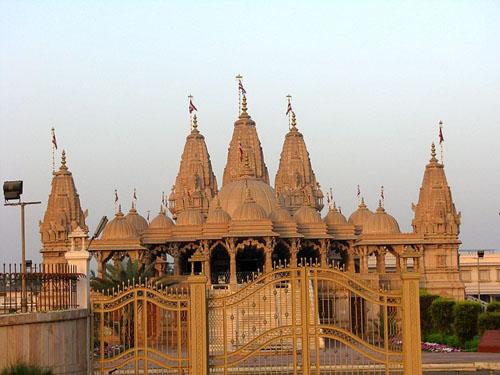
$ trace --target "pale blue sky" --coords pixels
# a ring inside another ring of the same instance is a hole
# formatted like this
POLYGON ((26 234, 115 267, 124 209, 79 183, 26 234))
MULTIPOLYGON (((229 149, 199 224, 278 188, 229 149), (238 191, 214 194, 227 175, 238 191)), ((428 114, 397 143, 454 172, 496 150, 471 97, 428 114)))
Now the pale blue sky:
MULTIPOLYGON (((162 190, 169 192, 174 180, 188 127, 186 96, 193 93, 199 112, 200 131, 205 135, 219 184, 238 107, 234 75, 244 74, 250 113, 255 120, 273 181, 287 125, 285 95, 291 93, 300 129, 305 137, 318 180, 325 189, 332 185, 338 203, 348 215, 356 207, 355 188, 359 183, 370 207, 375 208, 380 185, 385 185, 386 209, 397 218, 403 230, 410 230, 412 202, 416 201, 431 142, 437 138, 437 121, 444 120, 446 172, 457 208, 463 212, 462 237, 465 248, 500 247, 500 147, 500 1, 323 1, 177 1, 4 1, 0 2, 0 179, 24 179, 26 199, 43 201, 43 206, 27 209, 28 258, 39 259, 38 220, 42 218, 51 185, 50 127, 55 125, 60 148, 66 148, 83 207, 90 210, 89 224, 92 231, 101 215, 113 216, 113 190, 117 188, 124 206, 128 209, 133 188, 137 187, 139 211, 157 213, 162 190)), ((1 206, 0 211, 1 260, 19 260, 19 211, 1 206)))

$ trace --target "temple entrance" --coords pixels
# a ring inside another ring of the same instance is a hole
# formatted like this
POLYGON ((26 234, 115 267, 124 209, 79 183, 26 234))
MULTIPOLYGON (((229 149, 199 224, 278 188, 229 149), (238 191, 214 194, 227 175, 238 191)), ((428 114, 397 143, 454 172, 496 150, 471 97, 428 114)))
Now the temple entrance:
POLYGON ((297 259, 298 265, 304 264, 307 263, 307 264, 316 263, 320 261, 320 256, 319 251, 315 249, 312 247, 302 247, 300 251, 297 254, 297 259))
POLYGON ((273 267, 275 266, 273 265, 289 265, 290 263, 290 252, 287 246, 281 242, 278 242, 275 247, 272 253, 272 257, 273 267))
POLYGON ((255 247, 251 246, 250 247, 246 247, 238 252, 236 256, 236 275, 238 283, 242 283, 251 278, 259 272, 263 272, 265 259, 264 251, 255 247))
POLYGON ((210 260, 210 272, 211 282, 213 285, 220 284, 228 284, 229 282, 230 259, 229 255, 227 251, 223 246, 219 244, 212 250, 210 260))

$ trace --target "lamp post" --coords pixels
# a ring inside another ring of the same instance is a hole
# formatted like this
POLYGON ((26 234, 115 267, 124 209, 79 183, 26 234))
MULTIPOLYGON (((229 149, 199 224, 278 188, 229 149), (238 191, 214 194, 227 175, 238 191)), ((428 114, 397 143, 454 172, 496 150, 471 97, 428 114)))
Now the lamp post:
POLYGON ((480 285, 480 269, 479 264, 480 258, 483 258, 484 256, 484 250, 478 250, 477 253, 477 265, 478 283, 478 299, 481 300, 480 285))
POLYGON ((26 268, 25 245, 25 205, 41 204, 41 201, 21 202, 21 196, 23 192, 23 181, 6 181, 3 186, 5 203, 4 206, 20 206, 21 210, 21 312, 27 312, 26 276, 26 268), (15 203, 7 203, 11 200, 19 200, 15 203))

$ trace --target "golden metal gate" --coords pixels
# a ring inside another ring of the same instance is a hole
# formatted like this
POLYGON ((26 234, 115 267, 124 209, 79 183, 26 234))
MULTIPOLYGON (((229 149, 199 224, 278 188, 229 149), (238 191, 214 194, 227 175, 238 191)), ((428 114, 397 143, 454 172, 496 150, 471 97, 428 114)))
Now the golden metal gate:
POLYGON ((93 365, 94 374, 163 374, 170 373, 183 374, 189 372, 190 364, 190 359, 188 347, 188 336, 191 323, 189 314, 190 298, 188 291, 183 289, 158 288, 153 285, 138 285, 125 287, 121 290, 113 291, 104 294, 92 293, 93 331, 93 365))
POLYGON ((238 374, 390 374, 403 372, 402 331, 402 297, 400 292, 385 292, 371 289, 368 285, 352 275, 334 268, 312 266, 276 269, 260 276, 235 293, 223 294, 219 291, 212 291, 208 303, 209 351, 209 373, 238 374))

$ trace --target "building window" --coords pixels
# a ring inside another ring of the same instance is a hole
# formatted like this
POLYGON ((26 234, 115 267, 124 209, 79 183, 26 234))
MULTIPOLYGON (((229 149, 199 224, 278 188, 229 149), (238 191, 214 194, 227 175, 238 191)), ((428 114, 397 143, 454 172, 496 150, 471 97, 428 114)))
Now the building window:
POLYGON ((497 276, 497 281, 500 281, 500 269, 498 269, 496 270, 497 276))
POLYGON ((445 267, 446 265, 446 255, 437 255, 437 263, 438 267, 445 267))
POLYGON ((465 282, 470 282, 471 280, 471 271, 469 270, 462 270, 461 272, 462 280, 465 282))
POLYGON ((480 270, 479 275, 480 282, 481 281, 490 281, 490 270, 480 270))

